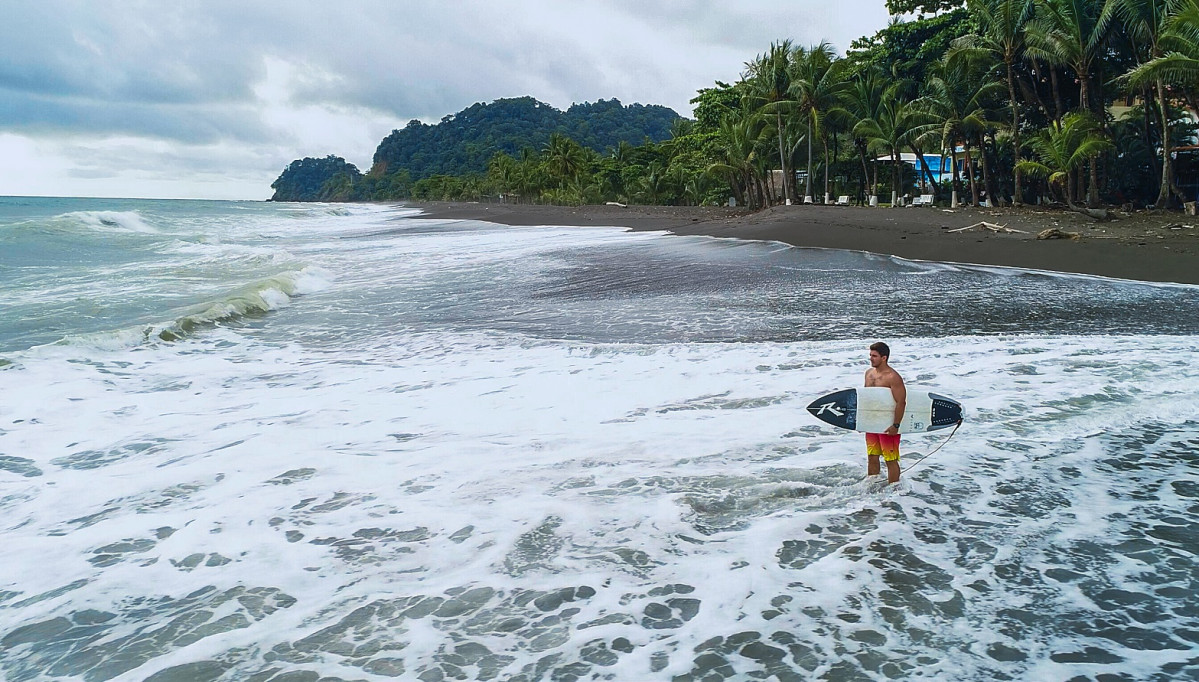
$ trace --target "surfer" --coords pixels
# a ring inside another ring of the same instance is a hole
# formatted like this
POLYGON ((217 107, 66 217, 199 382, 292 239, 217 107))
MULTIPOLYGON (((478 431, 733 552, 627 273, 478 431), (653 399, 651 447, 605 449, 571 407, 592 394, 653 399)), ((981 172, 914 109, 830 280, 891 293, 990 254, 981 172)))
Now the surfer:
POLYGON ((876 342, 869 346, 869 360, 872 367, 865 372, 865 387, 890 387, 895 403, 893 424, 882 433, 869 433, 865 434, 868 458, 868 475, 878 475, 880 471, 879 456, 886 462, 889 483, 898 482, 900 477, 899 454, 900 435, 898 433, 906 407, 907 392, 902 377, 889 364, 889 346, 882 342, 876 342))

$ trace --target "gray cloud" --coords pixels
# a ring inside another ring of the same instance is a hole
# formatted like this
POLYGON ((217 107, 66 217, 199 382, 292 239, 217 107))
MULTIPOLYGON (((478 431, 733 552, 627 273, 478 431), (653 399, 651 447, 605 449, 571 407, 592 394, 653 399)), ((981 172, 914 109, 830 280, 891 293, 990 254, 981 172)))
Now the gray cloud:
POLYGON ((748 0, 732 3, 703 0, 537 0, 488 2, 484 0, 359 0, 349 5, 310 0, 212 0, 190 3, 149 3, 130 0, 7 0, 0 28, 0 131, 47 139, 57 135, 136 136, 192 145, 234 143, 281 155, 274 167, 309 153, 305 140, 319 134, 335 142, 340 132, 327 129, 336 122, 353 148, 337 152, 362 165, 379 139, 363 140, 413 119, 434 120, 477 102, 528 94, 559 107, 599 98, 668 105, 685 114, 696 89, 737 77, 744 64, 776 39, 790 38, 803 45, 829 38, 841 51, 855 37, 873 33, 887 22, 882 0, 803 0, 787 3, 748 0))
POLYGON ((110 101, 76 96, 57 97, 40 94, 17 96, 0 88, 0 119, 5 129, 38 134, 87 131, 168 139, 191 144, 212 143, 227 139, 255 142, 277 141, 283 134, 264 125, 250 104, 197 103, 188 106, 150 101, 110 101))

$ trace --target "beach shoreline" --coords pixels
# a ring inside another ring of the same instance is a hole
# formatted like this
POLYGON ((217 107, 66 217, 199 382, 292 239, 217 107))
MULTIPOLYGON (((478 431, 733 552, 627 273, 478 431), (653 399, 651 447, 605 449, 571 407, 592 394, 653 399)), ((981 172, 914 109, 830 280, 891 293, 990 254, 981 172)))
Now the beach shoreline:
POLYGON ((1111 221, 1097 222, 1071 211, 1039 207, 946 209, 934 207, 877 208, 846 206, 778 206, 758 211, 721 207, 632 206, 559 206, 463 202, 405 202, 405 206, 421 209, 424 217, 445 220, 478 220, 513 226, 614 226, 639 231, 664 231, 676 234, 782 242, 793 246, 863 251, 913 260, 1007 267, 1162 283, 1199 284, 1199 218, 1171 212, 1139 212, 1119 214, 1111 221), (1079 235, 1077 239, 1036 239, 1037 233, 1052 228, 1079 235), (956 230, 982 222, 1000 225, 1022 232, 993 232, 984 229, 956 230))

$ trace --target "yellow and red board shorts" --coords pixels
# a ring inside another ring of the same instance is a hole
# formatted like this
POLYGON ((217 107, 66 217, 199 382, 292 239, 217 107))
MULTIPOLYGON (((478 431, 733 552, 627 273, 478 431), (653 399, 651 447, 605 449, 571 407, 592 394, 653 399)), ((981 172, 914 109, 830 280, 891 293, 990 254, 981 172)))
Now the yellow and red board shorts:
POLYGON ((899 434, 891 435, 883 433, 867 433, 865 436, 868 456, 882 456, 885 461, 889 462, 898 460, 900 456, 899 450, 900 438, 899 434))

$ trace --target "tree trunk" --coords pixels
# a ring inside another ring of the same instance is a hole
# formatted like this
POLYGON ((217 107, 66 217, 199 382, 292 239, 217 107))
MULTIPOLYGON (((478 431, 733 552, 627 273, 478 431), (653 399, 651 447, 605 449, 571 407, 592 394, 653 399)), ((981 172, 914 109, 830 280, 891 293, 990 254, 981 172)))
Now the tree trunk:
POLYGON ((866 187, 869 183, 870 179, 869 169, 867 164, 866 151, 865 147, 861 145, 857 145, 862 165, 863 171, 861 190, 861 198, 864 204, 865 200, 866 187))
POLYGON ((928 166, 923 154, 922 150, 915 145, 911 146, 921 166, 923 174, 928 180, 935 200, 939 201, 940 199, 938 184, 932 176, 931 170, 928 166))
POLYGON ((809 121, 807 140, 808 151, 807 162, 807 174, 805 180, 805 194, 804 203, 808 202, 812 196, 811 192, 812 170, 812 127, 809 121))
POLYGON ((1089 176, 1090 180, 1087 197, 1087 207, 1093 209, 1098 208, 1099 204, 1098 158, 1093 156, 1088 162, 1089 176))
POLYGON ((1054 99, 1055 109, 1055 113, 1054 117, 1056 122, 1060 125, 1064 113, 1058 81, 1056 67, 1050 66, 1051 84, 1054 99))
POLYGON ((1010 102, 1012 110, 1012 133, 1014 156, 1014 170, 1013 203, 1017 207, 1023 205, 1021 186, 1020 155, 1021 148, 1019 107, 1016 97, 1013 69, 1013 60, 1011 55, 1007 55, 1005 60, 1007 72, 1007 79, 1010 102))
POLYGON ((1032 59, 1031 64, 1034 79, 1031 83, 1027 83, 1023 80, 1017 78, 1017 82, 1022 93, 1024 93, 1026 102, 1035 99, 1036 103, 1047 118, 1052 118, 1053 114, 1049 109, 1041 95, 1040 88, 1040 84, 1042 76, 1040 66, 1038 61, 1032 59))
MULTIPOLYGON (((1151 121, 1150 110, 1155 101, 1156 101, 1152 90, 1146 87, 1142 91, 1142 100, 1144 103, 1144 111, 1145 115, 1142 118, 1143 125, 1142 129, 1143 141, 1147 149, 1152 149, 1153 145, 1151 125, 1155 124, 1151 121)), ((1162 167, 1160 161, 1160 156, 1156 154, 1149 155, 1154 168, 1154 173, 1160 176, 1162 171, 1162 167)))
POLYGON ((798 142, 794 145, 789 147, 788 152, 788 158, 792 170, 788 175, 787 180, 792 196, 796 203, 800 203, 799 194, 799 185, 795 170, 797 165, 796 150, 798 146, 798 142))
POLYGON ((877 198, 879 182, 878 177, 878 162, 876 158, 872 162, 872 196, 877 198))
MULTIPOLYGON (((1087 113, 1092 113, 1089 94, 1089 64, 1081 63, 1074 66, 1079 81, 1080 89, 1080 111, 1087 113)), ((1087 162, 1089 181, 1086 191, 1088 209, 1098 208, 1098 171, 1096 159, 1092 158, 1087 162)), ((1080 197, 1082 182, 1080 177, 1080 197)))
POLYGON ((946 159, 945 149, 943 147, 940 151, 939 162, 937 186, 940 191, 941 188, 940 186, 943 181, 944 171, 944 163, 946 159))
POLYGON ((783 125, 781 117, 781 112, 776 111, 776 115, 778 127, 778 136, 780 160, 781 172, 782 177, 781 181, 783 192, 783 198, 785 203, 790 203, 790 195, 787 180, 787 167, 784 149, 783 125))
POLYGON ((965 160, 965 165, 967 170, 972 199, 972 203, 975 207, 979 205, 979 195, 975 175, 975 171, 968 141, 964 146, 965 160))
POLYGON ((981 133, 978 140, 980 151, 980 162, 983 179, 983 186, 986 193, 988 206, 992 208, 996 206, 996 194, 993 179, 990 172, 987 156, 987 150, 986 139, 981 133))
POLYGON ((829 159, 827 137, 822 137, 823 150, 824 156, 824 203, 829 204, 830 187, 829 182, 829 159))
MULTIPOLYGON (((834 163, 839 157, 839 141, 840 137, 834 128, 834 130, 831 136, 833 145, 831 158, 834 163)), ((840 190, 833 189, 831 193, 835 193, 840 190)), ((848 191, 847 187, 844 191, 848 191)))
POLYGON ((1156 80, 1157 100, 1161 114, 1162 172, 1158 197, 1155 203, 1156 208, 1163 209, 1168 208, 1170 191, 1173 178, 1172 160, 1170 154, 1170 144, 1168 106, 1164 94, 1163 84, 1160 78, 1156 80))
POLYGON ((961 194, 961 184, 957 166, 956 143, 951 143, 950 151, 951 161, 951 168, 952 178, 951 182, 953 197, 952 195, 951 208, 957 208, 958 206, 961 194))
POLYGON ((898 202, 900 177, 899 166, 899 162, 900 154, 898 149, 892 148, 892 183, 893 181, 891 208, 895 208, 898 202))
POLYGON ((933 179, 933 170, 928 167, 928 162, 924 160, 924 151, 915 145, 911 145, 911 151, 916 153, 916 157, 920 163, 921 171, 928 180, 929 186, 932 186, 933 192, 933 199, 937 201, 941 201, 941 188, 936 185, 936 180, 933 179))

